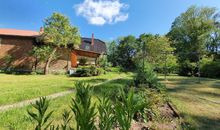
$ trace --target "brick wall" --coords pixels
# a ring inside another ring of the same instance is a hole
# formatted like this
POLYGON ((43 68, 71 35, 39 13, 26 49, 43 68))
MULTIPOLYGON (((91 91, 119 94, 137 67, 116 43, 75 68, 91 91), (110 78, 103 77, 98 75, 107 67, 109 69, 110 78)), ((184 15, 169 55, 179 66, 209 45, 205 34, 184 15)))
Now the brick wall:
POLYGON ((34 38, 28 37, 9 36, 8 36, 0 36, 1 40, 0 51, 0 68, 4 68, 7 66, 4 59, 5 59, 6 56, 9 55, 12 57, 12 61, 10 65, 12 67, 16 69, 31 70, 32 68, 33 62, 33 58, 29 56, 29 52, 30 52, 33 46, 34 40, 34 38))

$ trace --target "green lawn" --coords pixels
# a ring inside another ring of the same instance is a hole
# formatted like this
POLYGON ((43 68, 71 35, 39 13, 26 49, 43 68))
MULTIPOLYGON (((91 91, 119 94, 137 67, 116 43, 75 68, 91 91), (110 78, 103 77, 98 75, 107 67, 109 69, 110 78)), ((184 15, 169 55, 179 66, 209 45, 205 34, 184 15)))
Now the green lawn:
MULTIPOLYGON (((202 78, 200 83, 198 83, 198 78, 174 76, 169 76, 167 82, 162 81, 163 77, 160 77, 161 81, 167 85, 169 97, 184 119, 189 124, 192 129, 207 130, 214 130, 220 129, 220 80, 214 79, 202 78)), ((112 72, 105 75, 95 77, 81 78, 77 78, 69 77, 62 75, 50 75, 46 76, 40 75, 12 75, 0 74, 0 97, 0 105, 13 103, 15 102, 33 98, 71 89, 74 87, 74 81, 80 80, 84 80, 89 83, 99 83, 111 79, 118 77, 124 77, 123 79, 115 80, 95 87, 94 91, 93 102, 97 101, 95 96, 99 96, 106 92, 110 92, 115 95, 117 88, 123 86, 128 83, 131 79, 132 73, 120 73, 112 72)), ((7 130, 20 130, 33 129, 33 123, 27 115, 26 110, 31 107, 29 106, 23 108, 15 109, 0 113, 0 129, 7 130)), ((50 110, 55 110, 53 115, 54 119, 54 124, 60 123, 61 119, 61 115, 64 109, 70 110, 69 107, 71 98, 75 94, 70 94, 51 101, 50 110)), ((75 122, 72 122, 73 127, 75 122)))
MULTIPOLYGON (((215 79, 201 78, 201 83, 198 83, 198 78, 192 77, 191 77, 169 76, 167 82, 163 82, 167 84, 168 92, 170 96, 171 100, 185 120, 187 122, 191 124, 190 126, 192 129, 205 130, 220 130, 220 80, 215 79)), ((161 79, 164 77, 160 77, 161 79)))
POLYGON ((124 73, 110 72, 107 74, 94 77, 78 78, 74 77, 70 77, 63 75, 46 75, 48 76, 42 75, 16 75, 0 74, 0 101, 0 105, 10 104, 21 101, 38 97, 43 96, 47 96, 47 95, 67 90, 72 89, 74 86, 74 81, 84 80, 88 83, 95 84, 93 83, 98 83, 115 78, 125 76, 130 74, 128 73, 124 73))
MULTIPOLYGON (((11 110, 4 112, 0 112, 0 130, 27 130, 34 129, 34 123, 29 117, 26 111, 28 109, 30 109, 30 106, 29 106, 21 108, 11 110)), ((74 93, 52 100, 51 99, 49 110, 55 110, 52 117, 54 118, 53 124, 59 124, 63 121, 61 121, 62 117, 62 114, 65 109, 68 110, 70 110, 69 104, 70 106, 71 99, 74 95, 74 93)), ((97 103, 97 96, 99 96, 103 94, 104 92, 108 92, 112 91, 117 90, 117 88, 125 86, 132 78, 132 74, 123 74, 125 77, 123 79, 113 80, 109 82, 96 86, 94 88, 93 98, 92 101, 97 103)), ((72 126, 76 125, 75 124, 74 121, 71 122, 72 126)), ((99 79, 97 78, 93 80, 97 81, 99 79)), ((118 74, 114 76, 112 77, 118 76, 118 74)))

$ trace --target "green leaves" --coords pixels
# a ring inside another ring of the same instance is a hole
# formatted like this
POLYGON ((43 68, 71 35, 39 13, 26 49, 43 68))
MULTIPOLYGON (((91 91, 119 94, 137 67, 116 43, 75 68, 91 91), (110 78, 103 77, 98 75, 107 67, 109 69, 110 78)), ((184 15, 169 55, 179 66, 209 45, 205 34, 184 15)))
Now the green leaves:
POLYGON ((36 111, 37 109, 37 112, 32 111, 28 110, 27 110, 29 115, 37 122, 37 127, 36 125, 35 130, 40 130, 49 128, 50 124, 51 126, 52 121, 48 123, 47 123, 53 112, 54 111, 52 111, 47 114, 47 110, 49 106, 49 101, 45 98, 47 97, 41 97, 39 101, 36 101, 36 103, 31 105, 35 108, 36 111))
POLYGON ((95 111, 95 105, 92 105, 91 102, 91 87, 90 85, 83 82, 76 82, 75 87, 76 85, 76 95, 75 99, 72 99, 72 101, 71 108, 75 116, 75 119, 77 123, 77 130, 96 130, 95 121, 96 112, 95 111))
POLYGON ((98 115, 99 119, 99 129, 102 130, 110 130, 112 129, 114 124, 115 124, 115 119, 114 110, 113 110, 114 108, 112 103, 106 94, 103 98, 99 98, 99 101, 100 103, 98 107, 99 117, 98 115))
POLYGON ((44 24, 44 31, 41 37, 42 40, 47 44, 57 47, 64 47, 66 48, 70 46, 73 47, 75 47, 81 43, 80 40, 81 40, 78 29, 76 27, 72 26, 69 20, 69 18, 59 13, 53 13, 52 16, 49 17, 45 19, 44 24))
MULTIPOLYGON (((98 99, 100 104, 96 107, 96 104, 92 103, 91 98, 92 86, 83 82, 75 82, 76 90, 76 96, 72 100, 71 109, 74 114, 74 118, 76 122, 76 130, 98 130, 96 129, 105 130, 109 130, 119 128, 122 130, 129 130, 131 126, 131 123, 136 113, 144 110, 148 105, 145 101, 146 97, 142 95, 138 95, 138 92, 135 93, 134 89, 129 89, 127 93, 121 89, 115 103, 111 101, 109 97, 105 95, 104 97, 98 99), (97 116, 96 109, 97 107, 99 115, 97 116)), ((37 122, 35 130, 48 130, 46 129, 55 130, 71 130, 75 129, 71 127, 71 122, 72 118, 71 111, 67 111, 65 110, 62 116, 63 121, 61 125, 52 125, 52 121, 50 121, 51 116, 54 111, 48 112, 49 101, 44 97, 32 105, 35 111, 28 110, 28 113, 33 120, 37 122)))
POLYGON ((115 116, 119 125, 121 130, 129 130, 131 126, 131 123, 135 113, 142 109, 147 105, 143 102, 140 102, 135 96, 134 89, 130 89, 128 92, 128 94, 126 94, 124 90, 120 90, 120 98, 116 101, 115 110, 115 116))
POLYGON ((198 71, 197 67, 195 68, 189 67, 192 65, 190 65, 191 63, 195 63, 199 62, 200 58, 204 56, 207 52, 211 51, 215 51, 218 47, 217 42, 218 37, 220 36, 216 30, 218 30, 216 25, 217 21, 216 17, 219 17, 216 12, 215 8, 191 6, 187 11, 183 13, 178 17, 177 17, 173 23, 171 30, 168 34, 167 36, 172 40, 174 44, 173 44, 176 49, 176 53, 178 57, 178 61, 180 66, 180 74, 183 75, 195 75, 198 71), (189 62, 189 64, 186 63, 189 62))

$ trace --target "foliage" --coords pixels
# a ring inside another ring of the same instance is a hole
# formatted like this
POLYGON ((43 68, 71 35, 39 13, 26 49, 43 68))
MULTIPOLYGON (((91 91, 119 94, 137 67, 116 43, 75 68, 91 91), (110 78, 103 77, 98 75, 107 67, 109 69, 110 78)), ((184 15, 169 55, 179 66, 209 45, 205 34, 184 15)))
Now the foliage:
POLYGON ((150 64, 146 63, 144 67, 142 66, 144 65, 139 65, 137 74, 135 78, 134 77, 134 82, 136 87, 143 87, 141 86, 147 87, 158 90, 160 90, 164 89, 164 87, 159 81, 156 74, 153 70, 153 69, 150 64))
POLYGON ((95 118, 96 114, 95 109, 95 105, 92 105, 91 102, 91 86, 82 82, 78 82, 75 84, 76 88, 76 98, 72 100, 71 108, 74 113, 76 122, 77 122, 77 130, 94 130, 96 129, 95 122, 95 118))
POLYGON ((107 57, 108 61, 112 63, 112 67, 113 65, 114 67, 119 65, 116 59, 118 58, 117 55, 118 57, 117 51, 118 53, 117 49, 118 45, 117 47, 116 41, 113 41, 109 43, 107 57))
POLYGON ((4 61, 6 66, 6 70, 10 69, 11 67, 11 63, 12 63, 14 59, 11 55, 7 55, 3 58, 3 62, 4 61))
POLYGON ((115 109, 115 113, 116 119, 118 123, 121 130, 128 130, 130 129, 132 120, 136 112, 143 109, 144 108, 146 104, 143 104, 145 103, 139 101, 138 98, 135 97, 134 89, 130 89, 128 93, 126 94, 124 90, 121 90, 120 92, 120 96, 116 102, 115 109))
POLYGON ((80 36, 77 27, 72 26, 68 18, 65 16, 59 13, 53 13, 52 16, 49 17, 45 19, 44 24, 44 31, 38 39, 40 41, 44 44, 51 47, 52 49, 51 53, 50 54, 47 59, 47 61, 45 67, 45 74, 48 74, 49 72, 49 68, 52 58, 56 53, 57 49, 61 47, 62 48, 74 48, 80 44, 80 36))
MULTIPOLYGON (((49 55, 48 55, 52 50, 53 49, 49 46, 36 46, 31 50, 30 55, 33 56, 35 59, 34 67, 36 72, 37 66, 38 64, 42 62, 46 62, 46 61, 49 57, 49 55)), ((55 55, 53 59, 56 59, 56 57, 55 55)))
POLYGON ((72 130, 74 129, 69 126, 69 125, 72 118, 70 111, 69 112, 65 110, 62 116, 63 116, 63 124, 61 126, 62 130, 66 130, 71 129, 69 130, 73 129, 72 130))
POLYGON ((88 59, 86 58, 80 58, 79 61, 79 65, 85 66, 88 61, 88 59))
POLYGON ((105 70, 101 68, 96 68, 96 76, 103 74, 106 74, 105 70))
MULTIPOLYGON (((140 53, 145 53, 144 56, 146 60, 150 63, 155 66, 160 66, 161 64, 163 65, 165 61, 165 57, 166 59, 169 55, 171 57, 174 50, 173 46, 172 48, 169 39, 163 36, 148 34, 143 34, 141 35, 140 36, 138 40, 139 42, 139 47, 142 52, 140 53)), ((143 54, 140 55, 143 56, 143 54)))
POLYGON ((163 72, 167 71, 168 72, 171 71, 175 71, 172 69, 175 69, 177 65, 176 61, 176 57, 173 55, 173 51, 175 50, 172 46, 171 48, 171 43, 169 39, 167 37, 163 36, 148 34, 141 34, 137 40, 138 46, 138 51, 135 57, 135 59, 136 63, 140 62, 141 59, 141 62, 145 62, 146 61, 150 63, 154 66, 154 70, 158 71, 159 72, 163 72), (166 70, 170 70, 168 71, 166 70))
POLYGON ((210 61, 206 62, 203 66, 202 64, 201 71, 201 76, 206 77, 215 78, 220 77, 220 71, 217 70, 220 70, 220 61, 219 60, 217 61, 210 61))
POLYGON ((202 7, 191 6, 187 11, 183 13, 178 17, 175 20, 172 25, 171 31, 169 32, 167 36, 173 41, 173 45, 176 49, 176 53, 178 61, 180 68, 180 74, 182 75, 186 75, 190 74, 192 75, 197 73, 198 69, 195 69, 194 63, 195 64, 199 63, 200 58, 204 56, 205 54, 209 52, 208 46, 214 42, 209 42, 211 38, 212 39, 216 39, 217 38, 213 37, 213 32, 217 29, 215 24, 219 22, 215 20, 220 17, 216 13, 216 9, 214 8, 202 7))
POLYGON ((90 66, 84 66, 78 67, 75 73, 69 76, 84 77, 97 76, 105 73, 105 70, 101 68, 96 68, 98 67, 92 65, 90 66))
POLYGON ((122 67, 126 69, 134 69, 135 65, 133 59, 137 51, 137 49, 136 38, 134 36, 130 35, 129 36, 123 37, 118 39, 118 40, 111 43, 113 45, 110 45, 108 57, 109 60, 113 65, 117 65, 122 67))
POLYGON ((36 113, 32 111, 28 110, 28 113, 32 119, 34 119, 37 123, 37 127, 36 125, 35 130, 41 130, 49 128, 52 122, 52 121, 48 123, 47 123, 51 116, 53 112, 54 111, 52 111, 47 114, 47 110, 49 106, 49 102, 45 97, 41 97, 39 101, 36 101, 36 103, 31 105, 37 110, 37 113, 36 113))
POLYGON ((111 64, 109 63, 106 55, 100 55, 98 59, 97 58, 97 62, 98 66, 99 66, 105 70, 107 70, 108 67, 111 67, 111 64))
POLYGON ((102 130, 108 130, 112 129, 115 122, 115 117, 113 109, 114 109, 113 106, 113 105, 109 98, 107 98, 109 97, 105 95, 103 98, 98 98, 100 103, 98 107, 99 117, 98 115, 99 119, 99 129, 102 130))

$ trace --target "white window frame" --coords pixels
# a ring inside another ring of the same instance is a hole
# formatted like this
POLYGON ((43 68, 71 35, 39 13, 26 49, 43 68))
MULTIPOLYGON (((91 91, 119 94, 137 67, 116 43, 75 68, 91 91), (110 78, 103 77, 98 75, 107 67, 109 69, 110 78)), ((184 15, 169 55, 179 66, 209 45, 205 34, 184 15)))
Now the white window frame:
POLYGON ((90 46, 88 45, 86 45, 85 48, 85 50, 90 50, 90 46))

